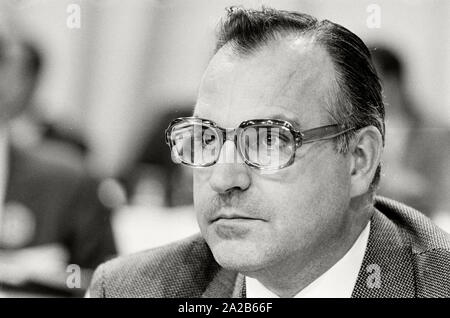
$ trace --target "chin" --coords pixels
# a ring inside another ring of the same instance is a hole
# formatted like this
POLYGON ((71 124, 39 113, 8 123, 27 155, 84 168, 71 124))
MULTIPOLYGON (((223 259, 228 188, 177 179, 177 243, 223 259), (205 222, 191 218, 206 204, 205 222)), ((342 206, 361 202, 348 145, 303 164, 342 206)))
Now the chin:
POLYGON ((266 258, 266 253, 263 252, 261 248, 261 244, 256 244, 252 242, 245 242, 239 240, 235 241, 231 240, 220 240, 210 245, 211 250, 216 261, 223 268, 230 270, 242 272, 251 272, 259 270, 263 268, 268 264, 268 260, 266 258))

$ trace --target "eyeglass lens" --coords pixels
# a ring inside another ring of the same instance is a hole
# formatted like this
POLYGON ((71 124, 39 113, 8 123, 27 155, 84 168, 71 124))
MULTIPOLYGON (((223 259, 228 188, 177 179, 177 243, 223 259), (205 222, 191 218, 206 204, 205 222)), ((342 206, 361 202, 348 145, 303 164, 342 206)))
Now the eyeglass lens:
MULTIPOLYGON (((284 126, 255 124, 242 128, 237 128, 237 141, 240 152, 244 160, 252 165, 263 168, 275 169, 284 166, 289 163, 295 151, 295 142, 294 137, 289 129, 284 126)), ((207 166, 216 163, 219 159, 220 153, 224 142, 222 130, 204 123, 198 122, 191 122, 176 124, 171 131, 170 138, 172 141, 172 148, 175 156, 184 163, 193 166, 207 166)), ((232 163, 228 157, 225 163, 232 163)))

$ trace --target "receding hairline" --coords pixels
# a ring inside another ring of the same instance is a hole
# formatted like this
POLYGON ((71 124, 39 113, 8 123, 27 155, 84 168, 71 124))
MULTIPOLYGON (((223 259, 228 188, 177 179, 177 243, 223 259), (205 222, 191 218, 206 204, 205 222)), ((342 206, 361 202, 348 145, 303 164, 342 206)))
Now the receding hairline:
POLYGON ((260 39, 251 46, 244 48, 237 38, 233 38, 226 42, 216 47, 214 51, 214 55, 223 49, 227 49, 232 51, 235 54, 242 57, 248 56, 268 46, 279 41, 309 39, 312 44, 321 45, 316 39, 316 33, 314 29, 310 29, 302 31, 297 30, 293 28, 279 28, 272 30, 266 32, 267 37, 263 39, 260 39))
POLYGON ((322 51, 326 57, 332 68, 332 76, 329 82, 326 99, 327 105, 327 111, 332 118, 336 119, 331 108, 332 107, 337 108, 342 99, 340 95, 339 83, 338 82, 339 72, 338 68, 326 46, 323 42, 319 41, 317 36, 318 30, 316 29, 309 29, 304 31, 300 31, 293 28, 281 29, 269 31, 272 35, 272 36, 254 46, 252 46, 250 50, 241 50, 241 46, 233 39, 225 43, 221 47, 216 48, 214 56, 210 59, 210 64, 218 54, 224 54, 229 57, 235 58, 244 59, 254 56, 265 49, 270 49, 275 45, 276 47, 277 42, 285 42, 289 41, 294 42, 301 41, 314 49, 322 51))

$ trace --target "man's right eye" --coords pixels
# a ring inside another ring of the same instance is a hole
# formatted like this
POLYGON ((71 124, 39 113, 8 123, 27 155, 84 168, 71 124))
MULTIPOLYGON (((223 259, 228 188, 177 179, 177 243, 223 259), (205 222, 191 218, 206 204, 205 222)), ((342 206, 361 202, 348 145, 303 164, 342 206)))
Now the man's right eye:
POLYGON ((211 145, 215 143, 217 138, 213 133, 206 131, 203 134, 202 141, 203 145, 211 145))

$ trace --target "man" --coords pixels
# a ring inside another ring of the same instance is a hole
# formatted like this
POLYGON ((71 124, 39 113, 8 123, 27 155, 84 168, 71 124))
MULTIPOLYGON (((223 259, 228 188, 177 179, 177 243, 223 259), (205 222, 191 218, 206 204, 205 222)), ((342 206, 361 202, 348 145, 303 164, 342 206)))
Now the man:
MULTIPOLYGON (((41 61, 39 53, 31 46, 24 44, 11 26, 14 22, 11 10, 6 5, 2 5, 0 21, 0 286, 17 289, 54 291, 77 293, 80 289, 69 290, 66 285, 67 275, 66 268, 67 264, 75 264, 82 268, 83 279, 88 280, 94 268, 115 254, 115 246, 111 227, 109 210, 101 204, 97 196, 97 183, 85 173, 81 167, 45 152, 43 146, 30 149, 21 149, 12 144, 10 130, 12 121, 28 106, 40 73, 41 61)), ((85 280, 80 287, 87 288, 85 280)))
POLYGON ((373 198, 380 176, 380 161, 384 140, 384 109, 379 81, 371 62, 369 50, 358 37, 343 27, 328 21, 319 21, 305 14, 270 9, 254 10, 233 7, 229 9, 219 33, 217 49, 203 77, 193 118, 176 119, 168 128, 167 137, 174 159, 194 168, 194 202, 201 234, 173 244, 108 262, 97 269, 90 290, 91 297, 450 297, 450 239, 423 215, 399 203, 383 198, 373 198))

